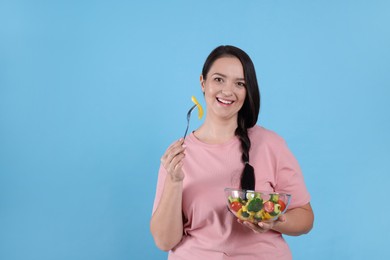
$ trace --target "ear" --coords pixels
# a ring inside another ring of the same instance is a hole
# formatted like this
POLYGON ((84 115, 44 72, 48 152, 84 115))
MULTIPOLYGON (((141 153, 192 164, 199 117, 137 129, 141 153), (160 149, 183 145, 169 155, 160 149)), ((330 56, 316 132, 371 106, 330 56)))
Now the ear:
POLYGON ((205 82, 203 76, 204 75, 200 75, 200 79, 201 89, 204 94, 205 91, 205 82))

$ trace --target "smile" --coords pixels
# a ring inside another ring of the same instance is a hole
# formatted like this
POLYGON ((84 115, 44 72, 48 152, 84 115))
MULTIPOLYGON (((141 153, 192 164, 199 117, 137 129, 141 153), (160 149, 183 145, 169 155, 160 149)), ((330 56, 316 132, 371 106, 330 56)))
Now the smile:
POLYGON ((226 105, 230 105, 234 103, 234 101, 227 100, 223 99, 216 97, 218 98, 216 98, 218 102, 226 105))

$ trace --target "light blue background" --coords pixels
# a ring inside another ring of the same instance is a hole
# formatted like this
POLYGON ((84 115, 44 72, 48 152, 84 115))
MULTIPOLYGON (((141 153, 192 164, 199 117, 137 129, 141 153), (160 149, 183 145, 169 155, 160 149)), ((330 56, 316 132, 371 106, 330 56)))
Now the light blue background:
MULTIPOLYGON (((168 145, 183 134, 191 95, 195 95, 203 104, 199 83, 200 71, 207 54, 219 44, 232 44, 241 47, 253 58, 261 87, 262 105, 259 123, 283 136, 300 162, 310 192, 316 217, 315 226, 310 234, 299 237, 287 237, 295 259, 390 259, 388 244, 390 240, 388 192, 389 180, 390 112, 390 1, 303 1, 261 0, 134 1, 29 1, 1 0, 0 5, 0 260, 97 259, 165 259, 167 254, 156 249, 149 231, 149 224, 160 157, 168 145)), ((193 116, 191 130, 201 123, 193 116)))

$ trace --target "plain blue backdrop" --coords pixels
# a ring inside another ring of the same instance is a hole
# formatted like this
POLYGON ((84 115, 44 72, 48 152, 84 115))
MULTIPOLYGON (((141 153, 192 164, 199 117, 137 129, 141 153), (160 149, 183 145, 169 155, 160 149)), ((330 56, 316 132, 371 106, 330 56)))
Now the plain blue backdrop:
MULTIPOLYGON (((182 135, 185 129, 186 113, 192 103, 190 98, 193 94, 203 103, 199 82, 201 68, 208 53, 219 44, 231 44, 242 48, 251 56, 256 66, 262 97, 261 113, 258 123, 282 135, 300 162, 311 196, 316 218, 313 232, 299 237, 287 237, 295 259, 390 259, 388 247, 390 227, 387 217, 390 212, 388 201, 390 147, 390 1, 365 1, 210 0, 184 1, 43 1, 0 0, 0 260, 166 259, 166 253, 157 249, 150 234, 149 225, 160 158, 168 145, 182 135)), ((193 117, 190 129, 194 129, 202 122, 193 117)))

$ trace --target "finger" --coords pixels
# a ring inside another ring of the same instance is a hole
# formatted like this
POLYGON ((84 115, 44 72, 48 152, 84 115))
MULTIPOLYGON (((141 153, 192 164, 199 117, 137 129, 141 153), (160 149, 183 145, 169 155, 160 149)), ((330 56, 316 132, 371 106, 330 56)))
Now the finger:
POLYGON ((174 167, 174 172, 176 172, 181 171, 182 165, 183 167, 183 162, 181 161, 177 163, 174 167))
POLYGON ((256 225, 247 221, 240 221, 242 220, 238 221, 238 222, 251 229, 253 232, 258 233, 263 233, 266 232, 261 229, 256 225))
POLYGON ((185 156, 184 153, 183 153, 176 155, 168 164, 167 162, 166 168, 169 173, 171 173, 178 170, 178 165, 179 167, 181 163, 182 165, 182 161, 185 156))
POLYGON ((183 140, 181 139, 180 139, 169 146, 164 154, 161 158, 161 161, 164 165, 166 162, 170 162, 178 153, 183 152, 185 147, 183 144, 183 140))
POLYGON ((166 150, 166 152, 168 152, 174 147, 178 145, 180 145, 184 143, 183 139, 182 138, 180 139, 175 141, 171 144, 170 145, 166 150))
POLYGON ((182 158, 184 155, 184 147, 180 147, 182 146, 178 147, 177 147, 168 154, 166 159, 165 162, 166 164, 177 163, 178 160, 182 159, 182 158))
POLYGON ((273 223, 272 222, 268 223, 263 222, 259 222, 258 225, 261 229, 266 231, 271 229, 273 227, 273 223))
POLYGON ((179 181, 183 180, 184 176, 184 174, 182 170, 183 162, 181 158, 177 163, 171 164, 171 171, 169 173, 173 181, 179 181))
POLYGON ((256 231, 254 232, 260 233, 264 233, 268 231, 268 229, 260 222, 258 223, 256 223, 258 224, 253 226, 255 226, 254 230, 256 231))
POLYGON ((173 147, 174 146, 179 144, 179 145, 184 143, 184 139, 182 138, 181 138, 177 140, 171 144, 168 148, 169 149, 173 147))
POLYGON ((283 214, 279 216, 277 221, 282 222, 286 222, 286 220, 287 220, 285 215, 283 214))

